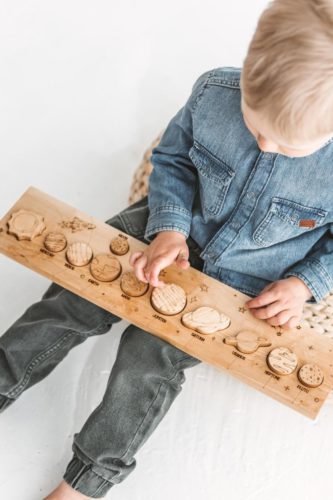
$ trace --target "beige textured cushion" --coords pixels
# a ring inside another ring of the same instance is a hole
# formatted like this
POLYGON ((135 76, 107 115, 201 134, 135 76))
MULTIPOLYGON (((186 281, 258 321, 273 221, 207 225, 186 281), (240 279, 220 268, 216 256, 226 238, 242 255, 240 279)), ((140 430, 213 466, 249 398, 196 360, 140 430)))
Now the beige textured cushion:
MULTIPOLYGON (((332 289, 320 303, 316 304, 305 303, 303 317, 300 324, 311 328, 315 331, 333 338, 333 291, 332 289)), ((163 129, 145 152, 141 162, 134 173, 129 196, 129 203, 131 204, 143 198, 148 192, 149 177, 153 167, 150 160, 153 148, 158 144, 164 131, 163 129)))

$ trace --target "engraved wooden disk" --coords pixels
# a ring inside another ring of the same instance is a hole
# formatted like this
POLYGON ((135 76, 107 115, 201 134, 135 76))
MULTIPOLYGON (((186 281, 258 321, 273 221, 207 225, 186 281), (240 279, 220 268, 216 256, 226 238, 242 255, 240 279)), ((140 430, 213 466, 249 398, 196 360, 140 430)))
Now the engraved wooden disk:
POLYGON ((159 312, 166 315, 173 315, 178 313, 182 311, 186 305, 186 295, 184 290, 178 285, 172 283, 168 283, 163 286, 154 288, 151 295, 151 302, 153 307, 159 312))
POLYGON ((43 221, 44 219, 41 215, 27 210, 21 209, 18 211, 13 213, 8 223, 8 233, 16 236, 18 240, 32 240, 39 235, 44 231, 46 227, 43 221))
POLYGON ((289 375, 294 371, 297 366, 297 362, 298 362, 296 354, 289 349, 285 347, 277 347, 270 351, 267 357, 267 363, 270 369, 276 373, 280 375, 289 375))
POLYGON ((127 253, 129 249, 129 245, 128 240, 124 238, 119 236, 112 240, 110 244, 110 248, 112 252, 118 255, 123 255, 127 253))
POLYGON ((64 250, 67 244, 67 240, 64 234, 63 233, 55 232, 52 232, 48 233, 44 241, 44 246, 50 251, 55 253, 64 250))
POLYGON ((135 273, 131 271, 127 271, 122 276, 120 284, 122 291, 126 294, 130 296, 136 297, 144 295, 147 291, 149 287, 149 283, 142 282, 136 277, 135 273))
POLYGON ((202 306, 190 312, 184 314, 181 319, 182 322, 186 327, 194 329, 200 333, 205 334, 211 334, 219 330, 222 330, 226 328, 230 325, 230 318, 225 315, 214 308, 206 306, 202 306))
POLYGON ((99 254, 94 257, 90 265, 90 270, 92 275, 98 280, 107 282, 115 280, 121 273, 122 269, 121 265, 117 258, 108 253, 109 254, 99 254))
POLYGON ((74 242, 69 245, 66 252, 66 256, 68 260, 72 265, 77 266, 83 266, 89 263, 92 258, 93 254, 91 247, 87 243, 78 241, 79 242, 74 242))
POLYGON ((224 338, 224 342, 229 345, 233 345, 241 352, 249 354, 255 352, 259 347, 264 346, 269 346, 272 344, 267 339, 267 338, 259 336, 257 333, 249 330, 243 330, 235 336, 228 337, 224 338))
POLYGON ((309 387, 317 387, 322 384, 324 378, 324 374, 321 368, 317 365, 310 363, 303 365, 300 369, 298 373, 298 377, 301 382, 305 385, 309 387))

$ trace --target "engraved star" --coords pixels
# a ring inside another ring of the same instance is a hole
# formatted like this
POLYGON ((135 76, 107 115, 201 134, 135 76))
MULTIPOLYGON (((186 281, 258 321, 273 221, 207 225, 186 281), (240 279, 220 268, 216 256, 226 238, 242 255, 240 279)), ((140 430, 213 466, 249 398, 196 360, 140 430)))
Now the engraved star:
POLYGON ((205 284, 201 284, 200 287, 201 291, 206 292, 208 291, 208 286, 205 284))
POLYGON ((308 347, 309 350, 313 350, 313 346, 311 345, 309 346, 308 347))
POLYGON ((285 391, 291 390, 290 389, 290 387, 288 386, 284 386, 285 391))
POLYGON ((198 299, 198 297, 196 296, 192 297, 191 296, 190 303, 196 302, 198 299))
POLYGON ((244 313, 247 309, 243 307, 239 307, 238 310, 239 312, 244 313))
POLYGON ((282 335, 282 331, 280 331, 276 332, 277 337, 278 336, 281 336, 282 335))

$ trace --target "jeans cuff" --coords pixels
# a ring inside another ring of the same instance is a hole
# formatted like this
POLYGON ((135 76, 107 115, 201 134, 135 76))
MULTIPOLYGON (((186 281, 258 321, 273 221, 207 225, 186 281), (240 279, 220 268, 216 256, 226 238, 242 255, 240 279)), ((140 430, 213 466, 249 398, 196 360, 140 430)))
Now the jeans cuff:
POLYGON ((0 413, 6 409, 4 408, 6 408, 10 405, 16 400, 12 398, 7 398, 6 396, 0 395, 0 413))
POLYGON ((74 490, 93 498, 101 498, 105 496, 109 490, 114 484, 97 474, 91 469, 93 465, 84 463, 74 452, 72 459, 68 464, 63 478, 74 490))

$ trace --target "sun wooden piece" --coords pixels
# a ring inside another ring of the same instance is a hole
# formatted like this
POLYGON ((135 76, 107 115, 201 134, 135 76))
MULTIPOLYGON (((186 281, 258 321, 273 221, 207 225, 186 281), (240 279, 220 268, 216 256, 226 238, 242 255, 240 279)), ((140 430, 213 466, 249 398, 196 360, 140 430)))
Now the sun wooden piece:
POLYGON ((122 268, 120 263, 118 259, 110 254, 97 254, 93 259, 90 265, 90 270, 92 275, 98 280, 104 282, 110 282, 116 279, 121 273, 122 268))
POLYGON ((186 296, 185 292, 182 287, 173 283, 167 283, 163 286, 154 288, 151 295, 151 301, 154 308, 159 312, 166 315, 173 315, 177 314, 183 310, 186 304, 186 296))
POLYGON ((89 244, 81 241, 77 241, 70 244, 66 252, 66 256, 69 262, 73 265, 79 267, 86 265, 92 260, 93 252, 89 244))
POLYGON ((125 294, 134 297, 138 297, 143 295, 147 292, 149 287, 149 283, 142 282, 138 279, 133 271, 127 271, 122 275, 120 283, 121 288, 125 294))
POLYGON ((60 252, 60 251, 64 250, 67 245, 67 240, 64 234, 63 233, 55 232, 51 232, 46 235, 44 242, 44 247, 45 245, 46 249, 54 253, 60 252))
POLYGON ((118 255, 123 255, 127 253, 129 249, 129 246, 127 238, 119 236, 118 236, 112 240, 110 244, 110 248, 112 252, 118 255))
POLYGON ((246 330, 239 332, 236 336, 232 336, 224 338, 224 341, 226 344, 235 346, 240 352, 247 353, 252 353, 256 351, 260 347, 266 346, 270 346, 272 344, 265 338, 259 336, 256 332, 246 330))
POLYGON ((45 219, 41 215, 28 210, 21 209, 18 211, 12 213, 11 217, 7 223, 8 225, 8 233, 16 236, 18 240, 32 240, 39 235, 44 231, 46 227, 43 221, 45 219))
POLYGON ((317 365, 308 363, 303 365, 300 369, 298 373, 298 377, 301 382, 305 385, 309 387, 316 387, 320 386, 323 382, 324 378, 324 374, 322 369, 317 365))
POLYGON ((220 312, 214 308, 206 306, 201 306, 193 311, 183 314, 181 319, 183 324, 187 327, 195 330, 203 334, 212 334, 217 331, 225 329, 230 325, 230 318, 224 314, 220 312))
POLYGON ((271 325, 262 319, 255 318, 245 304, 250 297, 234 288, 192 267, 181 269, 174 263, 162 270, 164 281, 181 287, 183 302, 177 304, 178 308, 185 306, 180 314, 166 315, 153 307, 150 293, 135 297, 125 293, 120 285, 122 276, 133 269, 129 263, 128 255, 117 256, 122 268, 122 275, 111 282, 100 281, 92 275, 90 267, 76 267, 67 261, 66 252, 51 253, 44 246, 44 238, 36 237, 32 240, 20 240, 7 232, 7 225, 13 213, 24 210, 43 215, 48 232, 62 231, 69 242, 78 241, 89 245, 94 255, 110 253, 110 241, 121 234, 127 239, 132 252, 142 252, 148 247, 145 243, 31 186, 0 220, 0 252, 85 299, 173 345, 184 352, 212 365, 296 411, 312 419, 316 417, 328 397, 333 385, 333 340, 327 336, 320 335, 304 325, 298 325, 290 329, 271 325), (324 377, 320 386, 314 387, 304 384, 311 379, 305 376, 302 382, 296 370, 282 377, 269 367, 267 356, 272 349, 285 346, 298 357, 299 365, 315 364, 322 370, 324 377), (226 312, 231 321, 228 327, 211 335, 206 335, 184 326, 180 317, 194 309, 201 307, 209 307, 226 312), (271 346, 261 346, 255 352, 244 353, 235 346, 226 344, 223 339, 245 331, 251 331, 270 342, 271 346))
POLYGON ((296 354, 286 347, 277 347, 270 351, 267 358, 267 363, 271 370, 281 375, 289 375, 296 369, 298 361, 296 354))

